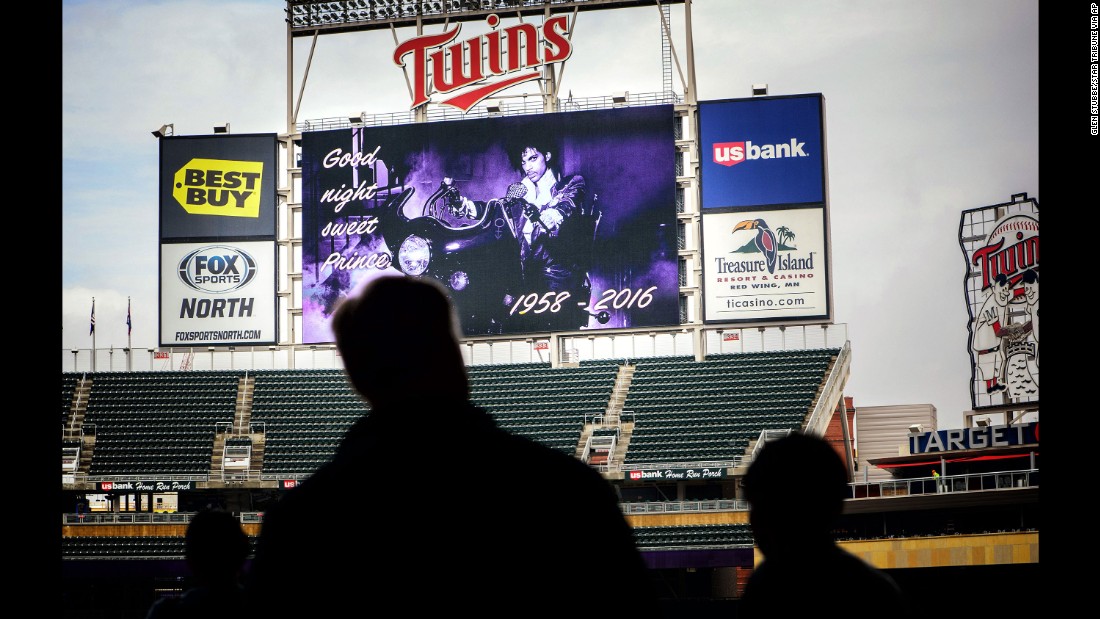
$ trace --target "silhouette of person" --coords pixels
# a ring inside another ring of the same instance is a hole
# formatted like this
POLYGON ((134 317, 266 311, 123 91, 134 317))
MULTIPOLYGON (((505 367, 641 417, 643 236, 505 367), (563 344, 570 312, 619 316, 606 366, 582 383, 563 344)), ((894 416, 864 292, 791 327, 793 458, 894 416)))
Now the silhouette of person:
POLYGON ((495 427, 492 417, 470 403, 468 380, 456 335, 458 327, 450 301, 435 281, 385 275, 368 283, 359 295, 346 298, 333 314, 333 331, 350 383, 369 403, 370 410, 350 428, 333 458, 267 510, 250 572, 250 596, 261 616, 326 617, 393 608, 405 616, 472 613, 476 616, 514 616, 535 609, 550 616, 569 616, 588 608, 613 608, 627 616, 652 616, 657 612, 651 580, 611 486, 594 470, 569 455, 495 427))
POLYGON ((185 558, 195 584, 178 598, 161 598, 149 608, 147 619, 197 618, 202 619, 239 618, 248 615, 251 608, 246 604, 245 591, 241 582, 244 565, 251 548, 248 538, 238 519, 229 512, 217 509, 199 511, 191 520, 185 534, 185 558))
POLYGON ((750 504, 750 522, 756 544, 763 557, 750 576, 741 601, 738 616, 743 618, 772 617, 821 616, 839 613, 846 617, 911 617, 912 613, 901 590, 889 576, 842 549, 834 542, 832 532, 839 520, 847 493, 847 470, 840 456, 826 440, 805 434, 794 433, 767 443, 751 464, 744 479, 745 495, 750 504))

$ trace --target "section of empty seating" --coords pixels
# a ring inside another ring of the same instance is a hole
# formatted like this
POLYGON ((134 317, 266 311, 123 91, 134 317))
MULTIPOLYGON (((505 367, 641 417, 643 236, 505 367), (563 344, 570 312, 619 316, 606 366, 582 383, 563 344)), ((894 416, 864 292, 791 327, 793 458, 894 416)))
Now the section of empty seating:
POLYGON ((84 424, 94 424, 96 440, 89 471, 89 475, 197 475, 209 473, 213 445, 219 423, 231 423, 234 417, 238 382, 244 371, 192 371, 188 372, 102 372, 94 374, 84 424))
MULTIPOLYGON (((734 459, 745 454, 746 447, 765 429, 787 430, 801 428, 838 349, 715 355, 699 363, 689 356, 629 359, 636 366, 623 409, 636 421, 624 464, 635 464, 734 459)), ((93 380, 84 422, 97 428, 89 475, 207 475, 218 424, 233 424, 238 385, 246 370, 231 371, 106 372, 89 375, 93 380)), ((332 458, 346 431, 370 408, 351 387, 342 369, 250 370, 246 374, 255 380, 250 413, 254 431, 263 430, 262 458, 264 475, 309 474, 332 458)), ((499 426, 570 454, 574 453, 586 421, 606 411, 622 359, 584 361, 577 367, 553 368, 547 363, 468 366, 472 401, 487 410, 499 426)), ((63 421, 67 419, 74 389, 83 374, 62 373, 63 421)))
POLYGON ((308 369, 304 370, 259 370, 250 374, 255 380, 251 417, 252 422, 263 422, 264 432, 263 473, 268 474, 307 474, 313 472, 333 456, 346 431, 369 410, 369 406, 352 388, 342 369, 308 369))
MULTIPOLYGON (((185 538, 181 536, 62 536, 62 559, 122 558, 131 559, 152 558, 185 559, 185 538)), ((256 538, 249 535, 249 543, 254 553, 256 538)))
POLYGON ((752 547, 753 541, 750 524, 712 524, 634 527, 633 531, 636 544, 640 549, 650 549, 680 547, 752 547))
POLYGON ((635 359, 635 370, 623 410, 632 413, 636 422, 624 463, 631 464, 715 460, 731 460, 744 455, 747 447, 765 429, 789 430, 800 429, 839 349, 812 349, 754 353, 713 355, 700 362, 689 356, 635 359))
POLYGON ((525 436, 571 455, 575 452, 586 419, 605 412, 614 386, 618 365, 613 363, 567 368, 551 368, 549 364, 531 363, 525 364, 471 366, 467 368, 471 390, 471 400, 486 410, 495 420, 498 426, 517 434, 525 436))

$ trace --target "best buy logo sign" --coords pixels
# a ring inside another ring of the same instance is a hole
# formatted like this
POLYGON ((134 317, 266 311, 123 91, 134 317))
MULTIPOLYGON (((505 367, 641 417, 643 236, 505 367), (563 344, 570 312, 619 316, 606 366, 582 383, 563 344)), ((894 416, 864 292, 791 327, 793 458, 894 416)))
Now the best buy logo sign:
POLYGON ((196 159, 190 161, 175 173, 173 181, 173 197, 190 214, 259 218, 260 190, 264 165, 260 162, 207 159, 196 159))

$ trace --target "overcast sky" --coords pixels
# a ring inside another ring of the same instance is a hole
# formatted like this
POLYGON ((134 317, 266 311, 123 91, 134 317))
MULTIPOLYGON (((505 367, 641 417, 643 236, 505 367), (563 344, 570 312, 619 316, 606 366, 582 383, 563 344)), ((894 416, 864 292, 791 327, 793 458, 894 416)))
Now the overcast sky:
MULTIPOLYGON (((940 428, 960 427, 969 402, 968 316, 962 283, 966 265, 957 237, 962 210, 1010 201, 1011 194, 1024 192, 1039 201, 1038 10, 1036 0, 694 0, 692 13, 699 100, 749 97, 753 83, 768 83, 771 95, 822 93, 826 99, 835 322, 848 324, 853 369, 845 392, 859 406, 931 403, 937 408, 940 428)), ((150 131, 173 122, 176 135, 202 135, 229 121, 233 134, 286 132, 286 35, 282 2, 202 0, 66 0, 63 4, 63 168, 62 349, 92 347, 88 324, 92 296, 96 298, 97 347, 126 346, 126 297, 133 298, 133 347, 157 347, 158 233, 158 143, 150 131)), ((658 8, 581 12, 574 27, 574 53, 565 68, 561 92, 583 97, 662 91, 658 8)), ((391 63, 394 41, 389 31, 319 37, 299 115, 299 120, 406 111, 410 100, 401 70, 391 63)), ((676 56, 685 63, 683 7, 671 8, 676 56)), ((304 70, 310 39, 294 40, 297 75, 304 70)))

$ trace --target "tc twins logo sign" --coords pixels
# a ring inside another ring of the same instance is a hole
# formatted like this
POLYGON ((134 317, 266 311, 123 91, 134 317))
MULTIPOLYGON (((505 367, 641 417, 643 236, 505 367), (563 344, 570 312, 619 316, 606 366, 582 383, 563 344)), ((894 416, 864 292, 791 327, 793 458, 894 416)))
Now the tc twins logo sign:
POLYGON ((1038 271, 1039 263, 1039 225, 1036 219, 1025 214, 1020 214, 1008 218, 1001 222, 988 237, 986 245, 976 250, 970 262, 982 273, 982 290, 988 289, 999 273, 1005 275, 1011 285, 1016 286, 1023 278, 1024 271, 1031 269, 1038 271))
POLYGON ((518 84, 540 78, 537 68, 567 59, 573 51, 568 37, 568 20, 566 16, 551 17, 540 26, 521 23, 498 30, 500 18, 493 13, 485 19, 492 32, 452 43, 460 33, 461 24, 440 34, 418 36, 399 43, 392 58, 398 66, 407 67, 406 57, 411 54, 411 70, 414 75, 412 109, 429 102, 429 81, 432 90, 443 94, 469 89, 438 103, 450 105, 466 112, 485 98, 518 84))

